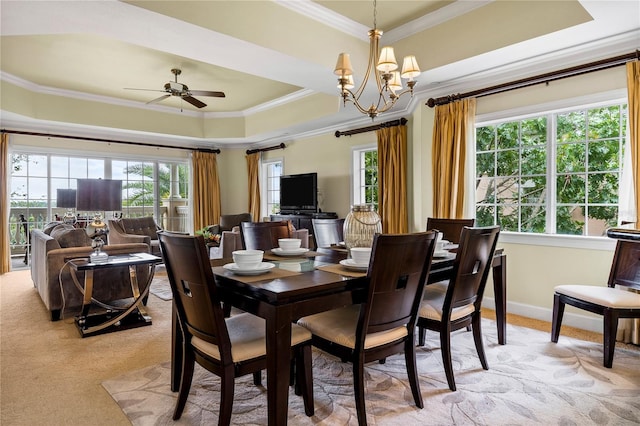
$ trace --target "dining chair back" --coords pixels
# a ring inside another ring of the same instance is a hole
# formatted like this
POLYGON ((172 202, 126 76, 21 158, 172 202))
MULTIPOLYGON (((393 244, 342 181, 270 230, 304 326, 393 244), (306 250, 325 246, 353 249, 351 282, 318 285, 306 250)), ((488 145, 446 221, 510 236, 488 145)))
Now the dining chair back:
POLYGON ((409 383, 416 406, 423 408, 423 403, 418 381, 415 356, 415 328, 417 312, 434 251, 436 234, 432 232, 394 235, 386 234, 375 234, 373 244, 372 253, 366 278, 368 282, 366 296, 362 303, 301 318, 297 323, 311 330, 313 337, 313 345, 342 359, 353 363, 354 391, 358 421, 361 426, 366 424, 364 389, 364 364, 377 360, 384 360, 389 356, 404 352, 409 383))
POLYGON ((427 286, 425 290, 417 321, 419 332, 419 345, 424 346, 426 329, 437 331, 440 336, 440 344, 445 371, 449 387, 452 391, 456 390, 451 358, 450 333, 461 328, 471 325, 476 349, 483 368, 488 369, 482 341, 481 328, 481 306, 483 295, 494 254, 500 230, 500 226, 476 228, 463 227, 455 260, 453 266, 452 277, 449 281, 435 283, 427 286))
POLYGON ((289 221, 262 222, 242 222, 240 228, 241 235, 244 249, 251 250, 270 250, 279 246, 278 239, 283 238, 291 238, 292 232, 292 228, 289 221))
POLYGON ((459 244, 461 233, 464 226, 473 227, 475 223, 475 219, 460 219, 438 218, 429 217, 427 220, 426 230, 437 230, 443 233, 443 239, 455 244, 459 244))
POLYGON ((603 316, 603 341, 604 347, 603 364, 607 369, 612 367, 619 318, 640 318, 640 241, 630 240, 618 240, 608 280, 607 286, 577 285, 561 285, 555 287, 551 337, 552 342, 557 343, 559 337, 565 304, 595 313, 603 316))
MULTIPOLYGON (((254 373, 254 383, 259 384, 261 370, 266 368, 266 354, 265 323, 263 319, 244 312, 226 319, 223 313, 220 296, 216 287, 203 237, 172 233, 160 232, 159 239, 181 331, 184 338, 179 393, 173 416, 174 421, 179 419, 185 407, 193 376, 195 362, 221 378, 221 395, 218 425, 229 425, 234 394, 234 378, 254 373)), ((311 333, 295 324, 292 329, 292 356, 296 361, 298 383, 304 399, 305 411, 308 415, 313 415, 313 396, 311 366, 311 333)))
POLYGON ((345 218, 335 219, 316 219, 312 219, 313 233, 317 248, 328 248, 341 242, 344 241, 343 232, 344 222, 345 218))

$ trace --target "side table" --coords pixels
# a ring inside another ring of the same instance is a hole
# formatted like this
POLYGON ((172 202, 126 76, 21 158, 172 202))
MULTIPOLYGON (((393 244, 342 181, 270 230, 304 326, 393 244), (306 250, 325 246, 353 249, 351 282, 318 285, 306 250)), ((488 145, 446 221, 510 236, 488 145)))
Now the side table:
POLYGON ((92 263, 87 259, 73 259, 69 261, 73 279, 79 288, 83 288, 83 302, 81 314, 75 317, 75 323, 82 337, 84 337, 144 326, 152 324, 152 319, 146 312, 142 303, 149 291, 149 287, 154 275, 155 265, 163 261, 160 257, 142 252, 125 255, 109 256, 108 261, 100 264, 92 263), (93 282, 93 275, 96 270, 115 268, 128 266, 133 298, 131 303, 124 306, 115 306, 100 302, 97 303, 107 310, 102 312, 90 313, 90 308, 92 304, 93 282), (149 268, 148 281, 144 287, 144 291, 140 292, 137 276, 137 269, 138 265, 145 265, 149 268), (84 287, 80 285, 76 274, 80 271, 84 271, 84 287))

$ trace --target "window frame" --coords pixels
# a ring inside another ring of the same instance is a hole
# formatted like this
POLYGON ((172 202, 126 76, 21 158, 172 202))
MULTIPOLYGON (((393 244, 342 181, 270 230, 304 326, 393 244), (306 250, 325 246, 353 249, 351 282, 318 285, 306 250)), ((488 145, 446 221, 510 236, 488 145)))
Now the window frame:
MULTIPOLYGON (((568 98, 555 101, 480 114, 475 116, 475 128, 497 124, 506 120, 511 121, 522 120, 546 114, 558 114, 579 109, 591 109, 618 103, 628 103, 626 90, 619 89, 590 95, 568 98)), ((614 249, 616 241, 605 236, 595 236, 527 233, 508 231, 501 231, 500 242, 505 243, 546 246, 569 248, 578 248, 610 251, 614 249)), ((475 131, 469 152, 472 152, 474 177, 476 173, 475 131)), ((555 171, 555 164, 548 158, 547 167, 552 167, 555 171)), ((548 126, 547 133, 555 131, 555 124, 548 126)), ((473 198, 474 214, 476 202, 474 185, 473 190, 473 198)), ((547 149, 555 149, 555 143, 547 145, 547 149)), ((553 202, 555 208, 555 190, 553 190, 553 202)))
POLYGON ((281 173, 280 176, 284 175, 284 161, 282 157, 274 158, 266 160, 261 160, 260 171, 260 177, 261 187, 260 191, 261 203, 260 202, 261 217, 269 217, 273 214, 276 214, 280 212, 271 212, 269 206, 272 205, 279 205, 279 196, 280 192, 279 183, 279 177, 278 175, 277 190, 269 188, 269 179, 275 179, 275 176, 271 177, 269 173, 270 168, 276 164, 280 164, 281 173), (278 193, 278 203, 269 203, 269 192, 278 193))
MULTIPOLYGON (((377 151, 377 142, 355 146, 351 148, 352 153, 351 157, 351 205, 368 204, 365 200, 362 199, 363 189, 365 186, 363 182, 363 176, 361 172, 362 168, 360 166, 362 155, 367 152, 377 151)), ((379 185, 378 187, 378 197, 379 195, 379 185)), ((376 203, 376 209, 379 207, 376 203)))

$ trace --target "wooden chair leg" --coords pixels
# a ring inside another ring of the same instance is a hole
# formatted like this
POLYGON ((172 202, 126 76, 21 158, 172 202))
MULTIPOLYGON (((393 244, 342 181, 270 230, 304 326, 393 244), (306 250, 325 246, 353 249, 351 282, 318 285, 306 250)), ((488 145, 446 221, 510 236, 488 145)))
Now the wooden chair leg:
POLYGON ((489 370, 483 345, 481 329, 481 316, 480 312, 476 312, 473 317, 472 322, 472 328, 474 341, 477 352, 482 366, 484 370, 489 370))
POLYGON ((192 351, 186 350, 183 356, 182 369, 180 378, 180 382, 178 398, 174 411, 173 420, 178 420, 181 416, 185 407, 192 381, 195 365, 195 357, 192 351))
POLYGON ((409 381, 412 392, 416 406, 422 409, 424 406, 420 390, 419 381, 417 371, 415 351, 414 339, 408 339, 405 345, 405 360, 407 371, 409 381))
POLYGON ((312 353, 310 345, 305 345, 297 349, 298 353, 296 356, 296 388, 300 388, 304 402, 305 412, 307 416, 314 416, 313 376, 312 371, 312 353))
POLYGON ((604 346, 603 351, 604 360, 603 365, 607 368, 612 368, 613 359, 615 350, 615 342, 618 325, 618 318, 617 314, 614 310, 606 309, 603 315, 604 319, 603 338, 603 342, 604 346))
POLYGON ((353 368, 354 388, 354 392, 356 407, 358 422, 359 426, 367 426, 365 405, 364 386, 364 364, 362 356, 358 359, 354 359, 353 368))
POLYGON ((422 327, 423 326, 418 326, 418 345, 420 346, 424 346, 425 342, 426 328, 422 327))
POLYGON ((235 382, 233 366, 229 366, 221 376, 221 390, 220 388, 221 395, 218 425, 230 425, 234 395, 234 388, 235 382))
POLYGON ((253 373, 253 382, 255 386, 261 386, 262 384, 261 380, 262 372, 263 371, 258 371, 253 373))
POLYGON ((551 341, 555 343, 558 342, 563 316, 565 305, 562 301, 560 295, 556 294, 554 296, 554 301, 552 318, 552 322, 551 341))
POLYGON ((450 332, 448 328, 444 328, 446 329, 440 331, 440 336, 441 348, 443 363, 448 384, 451 391, 456 391, 456 387, 453 373, 453 369, 451 356, 450 341, 450 332))

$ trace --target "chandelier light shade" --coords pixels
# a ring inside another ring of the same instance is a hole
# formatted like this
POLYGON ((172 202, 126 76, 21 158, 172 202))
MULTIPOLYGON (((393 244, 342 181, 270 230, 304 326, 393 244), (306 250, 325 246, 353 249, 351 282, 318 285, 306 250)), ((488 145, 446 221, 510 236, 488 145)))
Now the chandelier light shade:
POLYGON ((343 103, 346 107, 347 102, 352 102, 359 111, 374 119, 378 114, 383 113, 392 108, 400 97, 407 93, 413 94, 413 89, 416 83, 414 79, 421 74, 415 55, 406 56, 403 60, 403 66, 401 72, 397 71, 398 67, 393 47, 385 46, 379 52, 379 41, 383 32, 377 28, 376 15, 376 1, 374 0, 374 28, 369 30, 370 48, 367 70, 357 90, 351 91, 355 86, 352 67, 349 54, 344 52, 339 54, 334 73, 338 78, 338 86, 343 103), (374 78, 376 82, 378 95, 377 103, 372 103, 369 107, 365 107, 361 104, 360 99, 370 78, 374 78), (406 79, 407 89, 403 90, 403 84, 402 79, 406 79))

